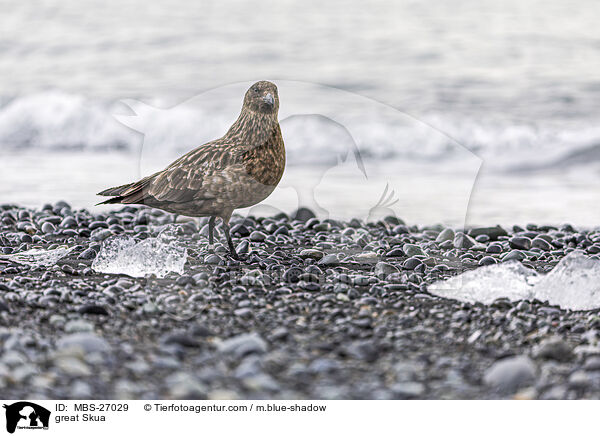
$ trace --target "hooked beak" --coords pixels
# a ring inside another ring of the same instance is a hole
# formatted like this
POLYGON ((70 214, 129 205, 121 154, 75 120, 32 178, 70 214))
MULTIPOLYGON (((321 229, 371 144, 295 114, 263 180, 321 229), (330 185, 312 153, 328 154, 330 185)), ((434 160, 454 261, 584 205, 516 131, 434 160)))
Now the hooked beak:
POLYGON ((270 93, 267 94, 267 95, 263 97, 263 101, 271 106, 275 105, 274 104, 274 98, 272 94, 270 93))

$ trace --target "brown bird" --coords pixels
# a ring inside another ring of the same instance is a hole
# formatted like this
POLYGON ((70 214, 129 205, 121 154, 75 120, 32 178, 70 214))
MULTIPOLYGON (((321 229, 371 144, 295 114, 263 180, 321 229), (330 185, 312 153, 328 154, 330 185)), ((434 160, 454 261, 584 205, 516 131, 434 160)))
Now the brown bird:
POLYGON ((239 259, 230 236, 229 221, 234 210, 255 205, 269 196, 280 181, 285 167, 285 148, 278 120, 279 99, 277 87, 269 81, 260 81, 251 86, 245 95, 240 115, 224 136, 200 146, 179 158, 165 169, 133 183, 105 190, 97 195, 115 197, 99 204, 142 204, 177 214, 195 217, 209 217, 209 243, 213 245, 213 234, 216 217, 220 217, 232 257, 239 259))

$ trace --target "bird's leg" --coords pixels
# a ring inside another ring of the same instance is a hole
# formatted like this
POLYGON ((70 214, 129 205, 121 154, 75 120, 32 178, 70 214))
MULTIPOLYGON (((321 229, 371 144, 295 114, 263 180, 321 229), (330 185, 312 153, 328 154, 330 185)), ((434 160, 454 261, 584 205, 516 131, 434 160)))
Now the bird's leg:
POLYGON ((214 242, 214 238, 213 233, 214 233, 215 217, 213 216, 211 216, 208 223, 209 227, 209 242, 210 246, 212 246, 214 242))
POLYGON ((229 225, 224 219, 223 221, 223 229, 227 239, 228 244, 232 258, 239 261, 239 257, 236 251, 231 238, 229 225))
POLYGON ((210 253, 214 253, 214 234, 215 222, 215 218, 216 217, 212 216, 209 218, 208 225, 208 239, 207 252, 210 253))

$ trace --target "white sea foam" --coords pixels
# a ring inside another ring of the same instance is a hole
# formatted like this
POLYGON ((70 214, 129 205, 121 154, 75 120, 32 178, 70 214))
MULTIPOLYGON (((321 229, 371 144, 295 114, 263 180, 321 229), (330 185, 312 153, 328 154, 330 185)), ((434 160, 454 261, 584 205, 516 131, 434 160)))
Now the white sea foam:
MULTIPOLYGON (((290 164, 328 164, 337 162, 354 149, 365 159, 394 159, 432 161, 456 157, 468 149, 485 160, 488 167, 503 168, 524 167, 542 167, 565 161, 572 164, 586 164, 600 159, 600 126, 583 122, 567 125, 519 123, 493 119, 462 117, 454 120, 451 114, 429 114, 418 120, 365 98, 340 91, 318 91, 319 87, 309 87, 313 94, 321 92, 328 98, 341 101, 311 108, 311 103, 291 101, 291 91, 287 91, 287 109, 281 113, 281 122, 290 164)), ((168 108, 159 108, 136 101, 127 101, 136 114, 131 116, 116 115, 121 107, 117 103, 87 99, 82 96, 58 91, 50 91, 16 98, 0 106, 0 150, 16 150, 41 148, 45 150, 78 149, 85 151, 104 149, 142 150, 142 155, 165 154, 170 159, 225 133, 239 111, 240 98, 237 91, 219 105, 207 94, 168 108), (140 132, 143 136, 126 127, 123 123, 140 132)))
POLYGON ((512 301, 537 299, 541 301, 547 301, 553 305, 557 305, 564 309, 577 310, 592 310, 600 307, 600 261, 591 259, 580 253, 571 253, 560 261, 552 271, 545 275, 541 275, 515 261, 480 267, 444 281, 439 281, 429 286, 428 290, 432 293, 439 296, 473 303, 478 302, 489 304, 499 298, 507 298, 512 301))
POLYGON ((86 150, 105 148, 131 148, 137 139, 135 134, 118 122, 111 114, 111 105, 86 99, 82 96, 56 91, 49 91, 13 99, 0 109, 0 149, 14 149, 41 148, 48 151, 69 148, 80 148, 86 150))

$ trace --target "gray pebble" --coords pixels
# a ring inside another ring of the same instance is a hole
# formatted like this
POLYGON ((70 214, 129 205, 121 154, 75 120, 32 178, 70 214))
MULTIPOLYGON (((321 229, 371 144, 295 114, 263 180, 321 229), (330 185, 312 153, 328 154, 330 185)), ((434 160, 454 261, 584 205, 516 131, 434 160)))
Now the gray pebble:
POLYGON ((102 338, 92 333, 84 332, 79 333, 74 333, 61 337, 57 342, 57 348, 66 350, 71 349, 80 350, 87 353, 102 352, 107 352, 111 350, 110 345, 102 338))
POLYGON ((532 242, 530 238, 518 236, 516 236, 509 239, 509 244, 511 248, 519 250, 528 250, 532 247, 532 242))
POLYGON ((441 231, 435 240, 437 243, 441 243, 445 241, 450 241, 454 240, 455 234, 454 230, 450 228, 447 228, 441 231))
POLYGON ((299 254, 300 257, 304 259, 309 258, 310 258, 317 260, 323 258, 324 254, 322 251, 315 249, 303 249, 299 254))
POLYGON ((250 233, 249 239, 253 242, 263 242, 266 238, 266 234, 260 231, 254 231, 250 233))
POLYGON ((391 386, 391 389, 396 399, 414 399, 419 397, 423 395, 425 388, 422 383, 416 382, 400 382, 402 383, 397 383, 391 386))
POLYGON ((566 362, 573 358, 573 348, 565 341, 561 337, 555 336, 543 340, 534 351, 534 356, 538 358, 549 359, 566 362))
POLYGON ((533 361, 527 356, 521 355, 507 358, 497 361, 489 368, 486 371, 483 378, 485 384, 503 393, 508 394, 515 392, 519 388, 530 385, 535 381, 536 375, 536 367, 533 361))
POLYGON ((41 231, 46 234, 51 234, 55 232, 56 230, 56 228, 52 223, 48 222, 44 222, 46 223, 42 224, 41 231))
POLYGON ((219 351, 226 354, 231 354, 238 358, 242 357, 248 354, 255 353, 263 353, 267 351, 267 344, 258 333, 248 333, 246 334, 242 334, 225 340, 218 345, 219 351))
POLYGON ((67 322, 64 328, 66 333, 89 332, 91 332, 95 329, 93 324, 82 319, 76 319, 67 322))
POLYGON ((502 259, 503 262, 514 260, 518 261, 522 260, 526 258, 526 256, 522 251, 518 250, 512 250, 512 251, 505 255, 502 259))

